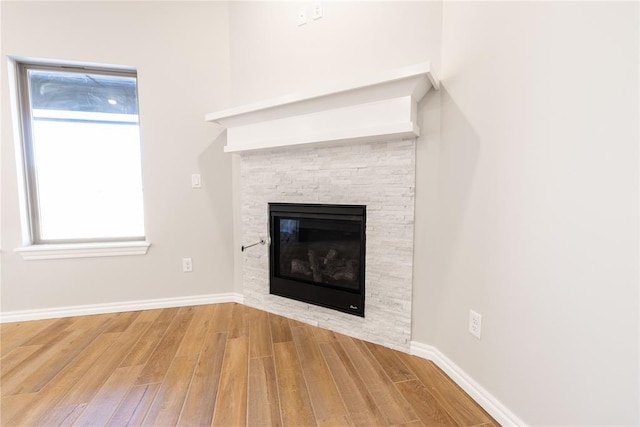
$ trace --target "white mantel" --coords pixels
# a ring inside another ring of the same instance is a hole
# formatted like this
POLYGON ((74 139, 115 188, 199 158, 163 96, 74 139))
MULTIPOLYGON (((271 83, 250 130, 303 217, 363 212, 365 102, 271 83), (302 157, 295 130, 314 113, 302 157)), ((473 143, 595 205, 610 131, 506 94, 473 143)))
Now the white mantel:
POLYGON ((314 143, 346 141, 353 142, 387 140, 394 138, 415 138, 421 134, 416 122, 417 104, 432 87, 438 90, 439 84, 427 62, 336 85, 318 85, 316 89, 305 93, 290 95, 208 114, 205 120, 217 123, 227 128, 227 144, 224 148, 226 152, 236 152, 314 143))

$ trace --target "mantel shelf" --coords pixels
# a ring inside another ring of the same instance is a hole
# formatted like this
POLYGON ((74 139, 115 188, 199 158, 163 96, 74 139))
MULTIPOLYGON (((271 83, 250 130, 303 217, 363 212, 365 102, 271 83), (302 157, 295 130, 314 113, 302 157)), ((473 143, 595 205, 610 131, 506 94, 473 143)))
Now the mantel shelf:
POLYGON ((232 152, 271 148, 311 143, 370 140, 413 137, 420 136, 416 122, 417 103, 432 87, 438 90, 439 84, 428 63, 421 63, 359 80, 321 88, 302 94, 295 94, 207 114, 205 119, 219 124, 227 128, 227 144, 224 151, 232 152))

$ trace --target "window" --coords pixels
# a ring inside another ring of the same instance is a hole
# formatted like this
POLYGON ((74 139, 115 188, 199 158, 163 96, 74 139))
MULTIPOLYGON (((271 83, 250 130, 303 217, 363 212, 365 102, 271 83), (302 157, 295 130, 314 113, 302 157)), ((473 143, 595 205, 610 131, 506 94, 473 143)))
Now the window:
POLYGON ((144 241, 144 230, 141 161, 136 72, 129 71, 17 63, 18 99, 21 123, 27 211, 30 239, 34 245, 70 243, 144 241))

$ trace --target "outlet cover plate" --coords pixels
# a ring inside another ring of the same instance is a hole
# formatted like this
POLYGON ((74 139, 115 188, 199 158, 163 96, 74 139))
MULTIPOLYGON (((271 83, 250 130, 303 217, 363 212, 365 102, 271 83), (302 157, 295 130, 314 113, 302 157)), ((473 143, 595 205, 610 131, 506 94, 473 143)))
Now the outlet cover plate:
POLYGON ((479 339, 481 338, 482 320, 482 315, 470 309, 469 314, 469 333, 479 339))
POLYGON ((312 9, 312 16, 313 20, 316 20, 322 18, 323 14, 322 6, 322 2, 321 0, 317 0, 313 2, 312 9))
POLYGON ((193 266, 192 259, 190 258, 183 258, 182 261, 183 272, 192 272, 193 270, 193 266))
POLYGON ((201 176, 200 174, 192 174, 191 179, 191 184, 192 188, 197 189, 198 189, 202 187, 201 176))
POLYGON ((307 13, 306 8, 302 6, 298 9, 297 20, 297 25, 300 26, 305 25, 307 22, 307 13))

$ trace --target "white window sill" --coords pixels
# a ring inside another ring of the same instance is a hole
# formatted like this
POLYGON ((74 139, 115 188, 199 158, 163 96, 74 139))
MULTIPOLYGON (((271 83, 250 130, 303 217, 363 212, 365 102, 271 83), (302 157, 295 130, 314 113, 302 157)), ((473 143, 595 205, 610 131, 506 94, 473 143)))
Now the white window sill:
POLYGON ((97 257, 116 256, 139 255, 143 255, 147 253, 150 243, 145 241, 131 241, 127 242, 78 243, 32 245, 14 249, 26 260, 36 260, 57 259, 74 258, 97 257))

